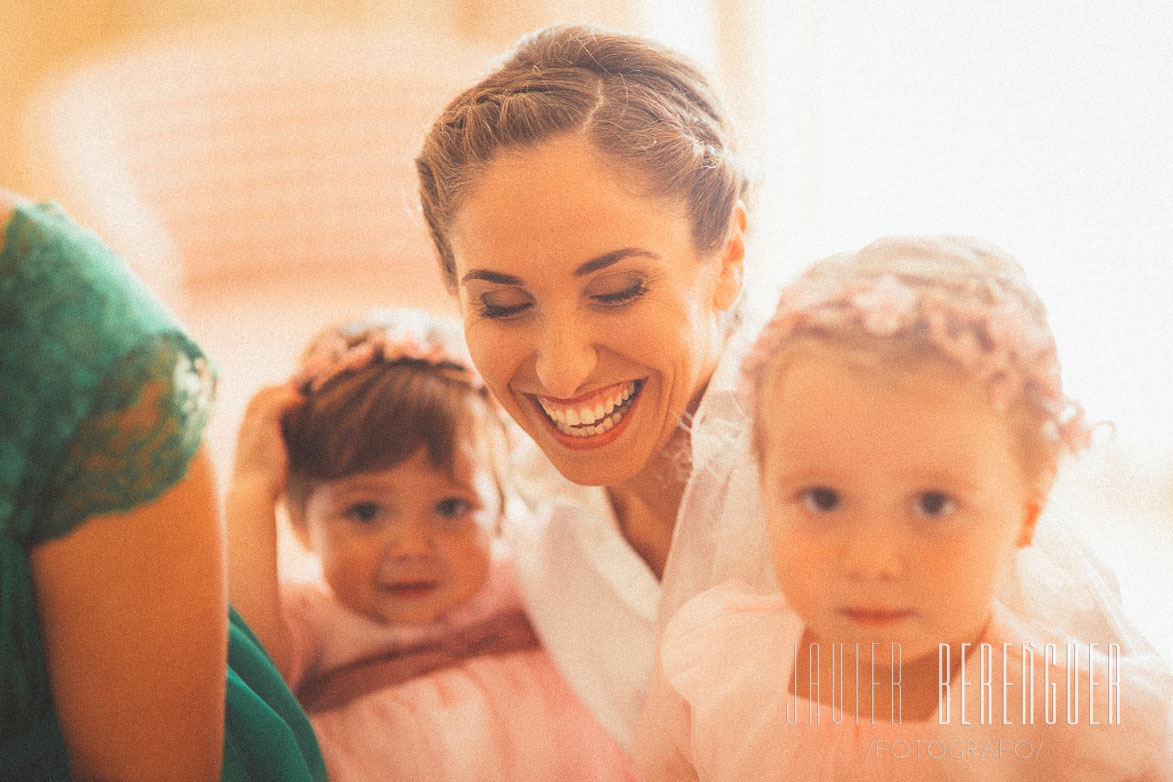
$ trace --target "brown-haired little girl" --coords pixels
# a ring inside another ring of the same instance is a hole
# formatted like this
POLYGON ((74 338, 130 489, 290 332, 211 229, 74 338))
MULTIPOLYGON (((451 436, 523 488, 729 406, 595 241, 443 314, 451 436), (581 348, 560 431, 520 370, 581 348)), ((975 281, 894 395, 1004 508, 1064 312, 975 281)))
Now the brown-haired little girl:
POLYGON ((629 762, 570 689, 542 650, 530 648, 499 654, 476 654, 403 682, 394 678, 354 698, 320 691, 349 670, 411 650, 460 646, 473 628, 521 609, 505 547, 498 533, 509 496, 504 470, 508 452, 506 432, 485 388, 466 355, 458 326, 418 310, 385 310, 322 332, 309 346, 291 383, 259 391, 244 416, 226 509, 230 531, 230 591, 293 690, 330 707, 310 713, 332 780, 620 780, 633 778, 629 762), (321 563, 321 579, 309 584, 279 584, 274 511, 283 497, 295 533, 321 563))

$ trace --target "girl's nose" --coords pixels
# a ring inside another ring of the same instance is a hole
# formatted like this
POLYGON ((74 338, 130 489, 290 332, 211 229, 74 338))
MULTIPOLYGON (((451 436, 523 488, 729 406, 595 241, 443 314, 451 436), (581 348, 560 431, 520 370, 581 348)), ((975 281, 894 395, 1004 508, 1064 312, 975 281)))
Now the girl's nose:
POLYGON ((390 528, 385 550, 388 557, 399 559, 409 559, 426 557, 432 553, 432 540, 427 524, 414 520, 401 520, 390 528))
POLYGON ((843 571, 851 580, 868 581, 876 580, 885 581, 900 578, 904 572, 904 562, 905 548, 896 534, 883 526, 876 526, 869 529, 865 526, 851 531, 847 540, 843 544, 840 555, 840 564, 843 571))
POLYGON ((597 354, 592 339, 586 329, 577 324, 572 316, 546 321, 536 349, 536 374, 548 396, 568 399, 580 394, 582 387, 594 370, 597 362, 597 354))

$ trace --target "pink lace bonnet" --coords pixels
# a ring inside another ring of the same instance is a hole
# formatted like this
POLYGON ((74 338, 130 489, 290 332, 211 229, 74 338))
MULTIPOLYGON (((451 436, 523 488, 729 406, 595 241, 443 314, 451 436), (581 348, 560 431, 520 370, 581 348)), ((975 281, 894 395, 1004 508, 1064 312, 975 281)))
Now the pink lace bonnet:
POLYGON ((366 316, 325 329, 312 340, 300 359, 298 367, 290 382, 305 393, 315 393, 335 378, 363 369, 377 361, 389 364, 417 362, 457 373, 476 391, 485 393, 484 383, 472 364, 458 325, 431 313, 409 308, 372 309, 366 316))
POLYGON ((897 237, 881 239, 856 252, 837 254, 815 264, 793 283, 782 290, 775 312, 741 365, 740 395, 751 410, 772 359, 795 337, 805 334, 850 339, 861 332, 880 338, 911 337, 924 340, 931 348, 985 385, 995 406, 1002 410, 1023 396, 1044 413, 1044 435, 1074 452, 1090 444, 1090 431, 1080 406, 1063 394, 1056 348, 1043 305, 1030 286, 1020 264, 998 248, 965 236, 897 237))

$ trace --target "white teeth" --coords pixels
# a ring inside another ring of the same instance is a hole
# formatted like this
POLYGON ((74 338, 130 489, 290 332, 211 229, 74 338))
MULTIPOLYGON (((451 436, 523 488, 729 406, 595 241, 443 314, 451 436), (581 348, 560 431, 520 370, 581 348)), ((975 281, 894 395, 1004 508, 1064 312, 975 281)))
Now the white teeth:
POLYGON ((566 434, 577 437, 587 437, 608 431, 626 416, 628 407, 626 403, 633 395, 638 387, 637 381, 630 381, 620 390, 613 392, 610 396, 591 407, 573 408, 560 406, 553 402, 538 396, 539 404, 558 430, 566 434))
POLYGON ((613 428, 622 418, 622 414, 614 414, 596 425, 590 426, 585 426, 571 427, 557 422, 556 427, 565 434, 577 437, 586 437, 606 432, 613 428))
POLYGON ((538 400, 546 414, 553 420, 558 421, 564 421, 565 416, 562 411, 554 408, 541 398, 538 396, 538 400))

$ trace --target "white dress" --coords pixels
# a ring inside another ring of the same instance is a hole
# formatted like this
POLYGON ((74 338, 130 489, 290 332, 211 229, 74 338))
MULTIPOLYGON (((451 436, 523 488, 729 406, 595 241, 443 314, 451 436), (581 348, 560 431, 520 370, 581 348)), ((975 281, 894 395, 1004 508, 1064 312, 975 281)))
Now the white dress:
MULTIPOLYGON (((982 641, 991 645, 988 700, 983 704, 975 654, 965 678, 969 699, 962 715, 959 674, 952 679, 947 721, 939 719, 940 710, 920 722, 833 709, 791 693, 789 683, 803 623, 778 594, 758 596, 734 581, 707 591, 688 602, 669 623, 662 642, 661 663, 648 706, 662 741, 653 756, 641 745, 640 766, 645 782, 661 780, 744 781, 775 779, 828 780, 965 780, 1099 782, 1164 782, 1170 779, 1169 673, 1154 656, 1127 658, 1113 668, 1096 648, 1096 664, 1090 667, 1098 688, 1089 690, 1089 669, 1083 656, 1074 698, 1069 699, 1064 669, 1050 665, 1055 708, 1049 725, 1043 695, 1049 690, 1042 675, 1044 642, 999 605, 982 641), (1034 710, 1021 706, 1022 646, 1034 649, 1034 710), (1109 724, 1108 681, 1113 672, 1118 678, 1119 723, 1109 724), (1007 666, 1011 682, 1006 713, 1002 714, 1002 644, 1009 644, 1007 666), (1069 703, 1079 704, 1072 723, 1067 721, 1069 703)), ((1067 655, 1061 644, 1053 657, 1061 667, 1067 655)), ((865 661, 862 681, 869 681, 865 661)))

